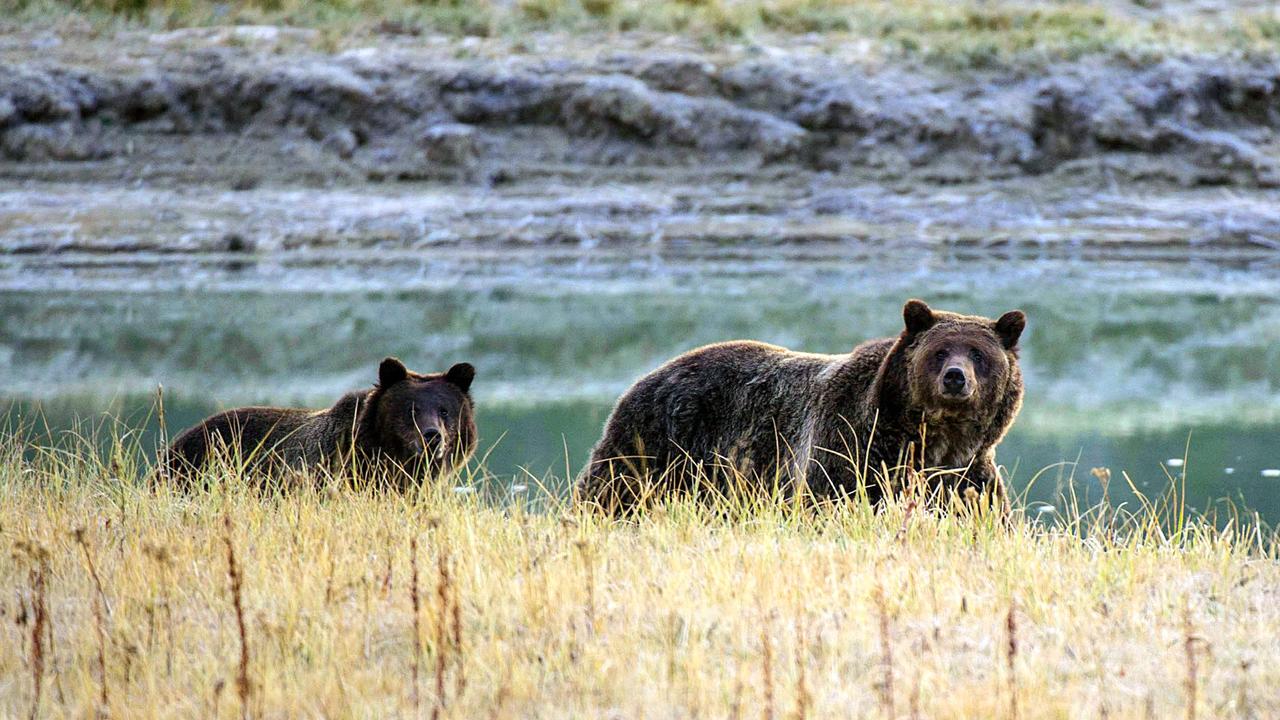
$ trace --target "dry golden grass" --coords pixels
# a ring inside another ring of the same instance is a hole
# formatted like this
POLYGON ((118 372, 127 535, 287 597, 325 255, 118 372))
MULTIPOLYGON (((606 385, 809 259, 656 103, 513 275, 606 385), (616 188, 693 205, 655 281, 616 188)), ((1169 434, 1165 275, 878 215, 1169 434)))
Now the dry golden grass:
POLYGON ((192 495, 146 490, 124 453, 102 462, 88 451, 25 450, 9 440, 0 457, 0 711, 2 717, 252 717, 647 717, 1002 717, 1280 717, 1280 575, 1273 538, 1262 531, 1183 520, 1176 504, 1153 504, 1135 515, 1075 514, 1055 527, 932 514, 898 501, 878 513, 853 503, 815 509, 764 501, 726 513, 687 503, 664 506, 634 522, 610 521, 563 506, 435 489, 410 496, 330 489, 261 496, 231 476, 221 489, 192 495))

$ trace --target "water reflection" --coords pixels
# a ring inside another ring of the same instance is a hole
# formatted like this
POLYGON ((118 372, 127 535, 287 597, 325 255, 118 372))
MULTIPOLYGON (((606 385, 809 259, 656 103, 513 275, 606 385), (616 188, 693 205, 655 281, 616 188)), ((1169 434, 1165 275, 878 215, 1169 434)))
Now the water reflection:
POLYGON ((993 315, 1018 306, 1030 315, 1022 359, 1028 387, 1025 410, 998 456, 1023 488, 1042 468, 1030 495, 1045 502, 1070 485, 1082 499, 1101 492, 1089 468, 1112 467, 1116 493, 1125 470, 1142 492, 1156 491, 1185 472, 1194 505, 1227 496, 1280 520, 1275 478, 1263 473, 1280 465, 1280 270, 1263 265, 1068 258, 963 257, 943 252, 859 256, 831 247, 798 253, 713 252, 432 254, 363 261, 315 258, 275 268, 133 263, 61 262, 19 279, 12 267, 0 271, 0 396, 27 409, 39 402, 54 427, 108 410, 140 418, 163 382, 170 427, 186 426, 218 408, 251 402, 324 406, 345 390, 371 384, 377 361, 385 354, 399 355, 416 369, 435 369, 463 359, 476 364, 482 446, 492 445, 489 469, 519 483, 579 469, 615 397, 636 377, 679 351, 707 342, 746 336, 810 351, 841 352, 865 338, 897 332, 903 299, 920 295, 936 307, 993 315))

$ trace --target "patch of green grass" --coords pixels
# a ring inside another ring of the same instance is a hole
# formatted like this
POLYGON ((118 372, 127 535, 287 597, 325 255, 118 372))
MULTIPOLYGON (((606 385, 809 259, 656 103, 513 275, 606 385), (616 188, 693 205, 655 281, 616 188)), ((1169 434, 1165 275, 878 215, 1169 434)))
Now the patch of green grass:
POLYGON ((1082 0, 1020 3, 1009 0, 715 0, 474 0, 244 0, 234 3, 205 0, 0 0, 0 7, 19 20, 74 13, 96 22, 169 28, 250 23, 280 24, 329 29, 352 40, 391 28, 452 35, 516 35, 544 31, 592 34, 635 31, 687 35, 714 45, 746 38, 782 38, 803 33, 826 36, 834 46, 848 40, 869 40, 884 53, 960 68, 1069 59, 1091 54, 1237 50, 1263 54, 1280 52, 1280 18, 1274 10, 1222 11, 1208 24, 1202 16, 1140 15, 1123 11, 1120 7, 1082 0))

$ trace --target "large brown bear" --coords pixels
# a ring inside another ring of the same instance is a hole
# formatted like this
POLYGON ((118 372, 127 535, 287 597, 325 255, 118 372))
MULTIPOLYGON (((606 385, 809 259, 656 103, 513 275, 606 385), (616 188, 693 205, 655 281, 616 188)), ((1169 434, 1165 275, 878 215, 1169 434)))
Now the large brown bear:
POLYGON ((318 410, 266 407, 245 407, 218 413, 178 436, 161 459, 162 475, 184 484, 194 478, 215 450, 224 450, 230 462, 242 465, 252 475, 278 475, 281 471, 325 468, 334 471, 352 468, 361 477, 376 473, 403 487, 423 479, 448 475, 464 463, 474 452, 477 442, 472 401, 468 393, 476 371, 469 363, 454 364, 447 372, 424 375, 409 371, 400 360, 388 356, 379 366, 377 383, 372 389, 350 392, 328 409, 318 410))
POLYGON ((965 496, 969 487, 1003 507, 1005 500, 993 453, 1020 409, 1023 387, 1018 361, 1018 341, 1027 320, 1021 311, 1008 312, 996 320, 933 310, 921 300, 909 300, 904 307, 905 328, 898 337, 866 341, 844 356, 801 353, 759 342, 737 341, 704 346, 679 356, 637 381, 618 401, 576 487, 577 498, 617 513, 632 510, 649 498, 660 498, 696 489, 732 494, 745 485, 794 492, 800 480, 819 498, 863 493, 873 502, 923 478, 926 490, 952 489, 965 496))

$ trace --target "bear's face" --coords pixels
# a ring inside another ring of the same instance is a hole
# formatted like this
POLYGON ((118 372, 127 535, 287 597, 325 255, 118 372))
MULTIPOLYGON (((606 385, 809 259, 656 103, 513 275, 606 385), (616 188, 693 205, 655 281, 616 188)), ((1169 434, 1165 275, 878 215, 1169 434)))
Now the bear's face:
POLYGON ((425 470, 433 475, 457 465, 474 444, 474 422, 469 390, 476 370, 468 363, 455 364, 446 373, 426 375, 411 372, 396 358, 386 358, 380 366, 377 395, 368 411, 373 414, 379 451, 413 471, 425 470))
POLYGON ((912 400, 918 407, 945 413, 970 414, 998 404, 1007 390, 1011 366, 1017 362, 1017 343, 1025 324, 1025 315, 1020 311, 1011 311, 995 321, 980 317, 933 311, 923 302, 914 299, 903 308, 907 336, 911 339, 908 375, 912 400))

